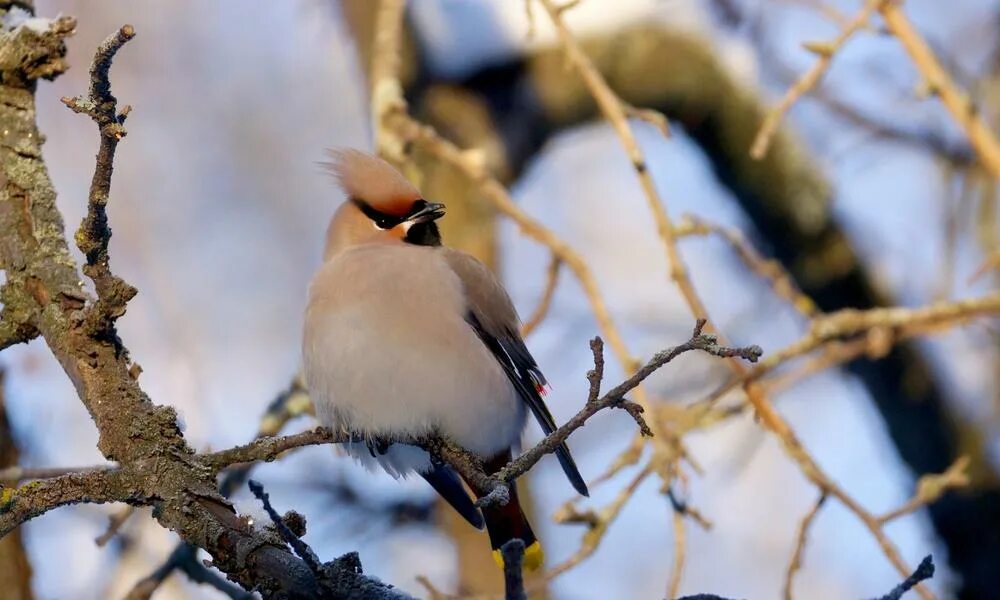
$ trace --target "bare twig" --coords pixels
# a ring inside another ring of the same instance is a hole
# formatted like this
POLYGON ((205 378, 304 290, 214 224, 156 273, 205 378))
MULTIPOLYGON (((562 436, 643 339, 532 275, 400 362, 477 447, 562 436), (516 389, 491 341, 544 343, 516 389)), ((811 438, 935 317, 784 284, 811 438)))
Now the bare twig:
POLYGON ((315 552, 294 533, 275 510, 270 503, 268 494, 264 490, 262 485, 254 480, 249 480, 248 485, 252 493, 262 504, 282 538, 309 567, 315 575, 321 575, 322 565, 315 552))
POLYGON ((940 474, 928 474, 923 476, 918 480, 914 496, 902 506, 879 517, 878 521, 883 524, 887 523, 901 516, 911 513, 928 504, 935 502, 947 491, 969 485, 970 481, 968 474, 966 473, 970 460, 968 456, 963 456, 958 459, 944 472, 940 474))
POLYGON ((881 2, 879 9, 887 28, 900 42, 924 80, 923 85, 928 92, 938 96, 958 125, 965 133, 984 167, 995 179, 1000 179, 1000 144, 966 94, 960 90, 947 72, 941 65, 931 48, 913 26, 903 10, 901 1, 881 2))
POLYGON ((665 115, 658 111, 646 108, 639 108, 631 105, 621 100, 626 116, 647 122, 654 127, 666 138, 670 138, 669 122, 665 115))
POLYGON ((705 517, 689 503, 678 498, 673 487, 667 487, 666 494, 673 510, 681 515, 691 519, 706 531, 712 528, 712 522, 705 517))
POLYGON ((672 520, 674 537, 673 544, 674 560, 668 581, 667 592, 667 599, 672 600, 678 597, 685 562, 686 548, 686 536, 683 515, 678 510, 672 510, 672 520))
POLYGON ((678 597, 686 555, 686 534, 684 517, 689 517, 705 530, 711 529, 712 523, 693 507, 678 498, 672 486, 666 486, 666 495, 671 505, 674 536, 673 544, 674 552, 674 560, 667 588, 667 598, 672 599, 678 597))
MULTIPOLYGON (((649 436, 652 432, 642 416, 642 407, 624 398, 654 372, 683 353, 696 350, 721 357, 739 357, 752 362, 757 360, 762 351, 756 346, 734 348, 719 346, 715 336, 703 334, 704 320, 699 320, 687 342, 655 354, 650 361, 629 378, 597 399, 589 399, 583 408, 575 415, 533 447, 514 459, 490 478, 477 477, 473 472, 473 481, 483 486, 479 493, 491 494, 500 487, 504 487, 526 472, 545 455, 554 452, 575 431, 581 427, 597 412, 612 407, 625 409, 633 418, 643 434, 649 436)), ((603 371, 600 342, 596 339, 593 345, 595 360, 595 376, 591 381, 591 393, 598 389, 597 374, 603 371)), ((451 464, 455 463, 454 456, 441 456, 451 464)), ((469 466, 464 466, 461 471, 465 476, 469 466)), ((437 447, 433 450, 440 454, 443 448, 437 447)))
POLYGON ((898 600, 908 591, 916 586, 921 582, 934 576, 935 569, 931 555, 927 555, 921 562, 915 571, 911 574, 899 585, 887 594, 877 600, 898 600))
POLYGON ((587 372, 587 378, 589 382, 589 387, 587 403, 590 404, 598 401, 604 374, 605 363, 603 351, 604 346, 603 341, 600 337, 596 337, 590 341, 591 350, 593 355, 594 369, 587 372))
POLYGON ((268 462, 274 460, 288 450, 311 445, 349 442, 349 437, 345 435, 334 435, 327 429, 320 427, 311 430, 292 435, 280 437, 262 437, 243 445, 202 456, 202 461, 205 466, 216 472, 229 466, 264 461, 268 462))
POLYGON ((639 486, 653 473, 653 469, 647 464, 636 475, 616 496, 613 501, 598 512, 590 511, 583 513, 578 512, 571 503, 564 505, 554 518, 559 523, 581 523, 587 526, 579 549, 570 557, 546 572, 542 581, 549 581, 568 571, 588 558, 596 551, 610 526, 617 518, 626 504, 634 495, 639 486))
POLYGON ((548 314, 558 281, 558 277, 562 261, 553 253, 548 266, 547 271, 546 285, 541 299, 529 318, 524 323, 521 328, 521 332, 522 336, 527 337, 538 327, 548 314))
POLYGON ((692 311, 696 319, 707 318, 707 313, 691 282, 678 249, 671 221, 664 201, 660 196, 649 172, 645 157, 627 120, 626 106, 612 90, 563 21, 560 8, 553 0, 539 0, 555 27, 570 63, 575 67, 603 113, 620 140, 635 170, 655 222, 657 230, 664 243, 671 279, 675 282, 692 311))
MULTIPOLYGON (((720 346, 715 336, 701 333, 706 323, 698 320, 689 341, 655 354, 650 361, 629 378, 598 398, 604 363, 601 340, 596 337, 591 346, 594 353, 595 368, 588 376, 592 384, 585 406, 564 424, 492 475, 486 474, 480 458, 444 439, 434 436, 416 440, 399 440, 422 447, 452 466, 466 478, 481 497, 480 504, 506 503, 507 485, 528 471, 545 455, 552 453, 595 414, 607 408, 621 408, 629 413, 645 435, 653 435, 642 415, 642 407, 626 399, 626 395, 634 390, 651 374, 683 353, 696 350, 724 358, 739 357, 752 362, 760 356, 762 350, 758 346, 734 347, 720 346)), ((348 442, 351 438, 345 434, 334 434, 323 428, 316 429, 282 437, 262 437, 244 445, 200 456, 199 462, 213 473, 231 465, 273 460, 289 450, 309 445, 348 442)))
POLYGON ((806 318, 813 318, 820 310, 811 299, 800 290, 787 270, 776 260, 763 258, 740 231, 723 227, 706 221, 694 215, 686 214, 675 227, 677 238, 693 235, 716 235, 726 242, 748 269, 767 282, 775 295, 785 300, 806 318))
POLYGON ((127 134, 123 124, 131 109, 128 105, 118 112, 116 99, 111 93, 109 73, 115 54, 136 35, 132 25, 125 25, 101 43, 95 55, 90 72, 90 88, 88 97, 66 97, 61 100, 75 112, 86 114, 92 118, 100 130, 100 145, 89 195, 88 212, 76 234, 76 241, 87 262, 83 269, 84 273, 94 281, 98 297, 91 322, 105 329, 110 322, 124 313, 127 302, 137 294, 136 289, 111 273, 109 266, 108 246, 111 235, 107 217, 106 208, 109 199, 114 157, 118 142, 127 134))
POLYGON ((826 493, 821 493, 819 497, 810 510, 803 518, 799 525, 796 537, 796 543, 793 554, 786 572, 783 591, 783 597, 787 600, 791 600, 792 594, 793 579, 796 572, 801 568, 807 537, 808 531, 828 497, 826 493))
POLYGON ((864 310, 846 309, 815 319, 806 335, 782 349, 762 359, 758 365, 750 370, 743 379, 731 381, 709 396, 710 401, 718 398, 741 385, 758 380, 781 365, 790 360, 808 353, 831 341, 846 339, 880 327, 893 332, 898 340, 915 331, 926 332, 962 323, 976 317, 1000 315, 1000 293, 993 293, 976 298, 950 302, 935 303, 919 308, 906 308, 898 307, 864 310))
POLYGON ((103 547, 112 539, 135 512, 135 507, 128 506, 115 513, 109 518, 109 522, 107 530, 95 539, 95 544, 99 547, 103 547))
POLYGON ((864 7, 846 24, 834 40, 826 43, 817 43, 805 45, 807 49, 819 56, 818 60, 804 75, 791 86, 782 99, 766 116, 751 146, 750 155, 757 160, 762 159, 766 154, 772 139, 777 132, 782 118, 797 100, 815 87, 827 71, 834 56, 853 35, 865 27, 873 14, 890 0, 866 0, 864 7))
POLYGON ((171 554, 166 561, 149 575, 138 582, 134 586, 126 596, 124 600, 149 600, 166 579, 175 571, 180 571, 184 573, 194 582, 211 586, 233 600, 253 600, 256 596, 227 581, 208 568, 198 560, 196 547, 189 544, 180 544, 171 554))
POLYGON ((971 284, 988 272, 995 269, 1000 268, 1000 248, 998 248, 989 253, 982 262, 967 279, 967 283, 971 284))

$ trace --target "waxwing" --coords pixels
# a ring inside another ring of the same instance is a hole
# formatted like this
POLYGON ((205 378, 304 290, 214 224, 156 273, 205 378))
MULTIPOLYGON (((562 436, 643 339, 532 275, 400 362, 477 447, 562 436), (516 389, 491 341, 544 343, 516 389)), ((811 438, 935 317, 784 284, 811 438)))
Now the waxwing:
MULTIPOLYGON (((380 467, 396 478, 417 472, 474 527, 487 527, 495 557, 501 565, 499 547, 514 537, 525 541, 525 568, 536 569, 544 562, 541 548, 519 506, 514 485, 508 505, 477 508, 456 472, 406 441, 438 434, 482 458, 488 473, 502 468, 517 449, 528 411, 532 413, 547 435, 557 427, 542 398, 547 383, 519 334, 519 319, 507 292, 491 271, 471 255, 442 246, 436 220, 444 215, 444 205, 424 200, 417 188, 387 162, 355 150, 333 150, 328 166, 347 198, 333 216, 327 232, 324 261, 310 284, 304 329, 303 350, 305 376, 320 422, 328 428, 351 436, 345 451, 370 468, 380 467)), ((586 485, 564 443, 555 454, 577 492, 588 495, 586 485)))

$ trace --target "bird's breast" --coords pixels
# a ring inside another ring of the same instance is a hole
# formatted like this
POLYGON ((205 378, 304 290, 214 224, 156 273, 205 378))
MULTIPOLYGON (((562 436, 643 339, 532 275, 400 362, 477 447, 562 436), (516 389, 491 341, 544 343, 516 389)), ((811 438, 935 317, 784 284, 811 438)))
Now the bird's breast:
POLYGON ((323 266, 312 284, 306 318, 303 353, 305 373, 321 422, 334 428, 401 440, 439 431, 466 449, 488 457, 515 443, 524 424, 524 407, 497 362, 465 320, 466 306, 460 280, 430 248, 402 248, 408 251, 366 252, 338 257, 323 266))

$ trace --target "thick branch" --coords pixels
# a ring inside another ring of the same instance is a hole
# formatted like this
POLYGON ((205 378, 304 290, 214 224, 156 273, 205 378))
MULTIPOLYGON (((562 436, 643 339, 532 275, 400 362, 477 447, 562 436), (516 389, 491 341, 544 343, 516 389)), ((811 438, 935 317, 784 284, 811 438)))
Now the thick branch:
POLYGON ((50 510, 63 506, 80 503, 133 502, 141 500, 142 496, 135 488, 131 478, 121 471, 101 470, 82 473, 73 473, 49 479, 32 482, 16 488, 0 487, 0 539, 19 525, 50 510))
POLYGON ((65 475, 74 474, 80 474, 97 471, 108 470, 116 467, 112 466, 70 467, 37 467, 37 468, 14 466, 0 469, 0 484, 13 482, 14 483, 26 480, 39 479, 49 479, 65 475))

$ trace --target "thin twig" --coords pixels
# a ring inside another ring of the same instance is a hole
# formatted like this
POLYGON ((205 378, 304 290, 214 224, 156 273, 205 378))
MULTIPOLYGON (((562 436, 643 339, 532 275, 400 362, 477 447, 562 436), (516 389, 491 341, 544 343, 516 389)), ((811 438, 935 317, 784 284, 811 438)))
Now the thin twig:
POLYGON ((111 236, 106 210, 110 194, 114 157, 118 142, 127 135, 123 124, 132 107, 126 106, 118 113, 116 99, 111 92, 109 73, 114 56, 136 34, 132 25, 125 25, 99 45, 91 67, 89 96, 85 97, 63 97, 62 102, 73 111, 89 115, 100 130, 100 144, 89 194, 88 211, 76 234, 77 245, 86 257, 86 264, 82 269, 94 282, 98 297, 91 320, 102 328, 124 313, 126 304, 137 293, 136 289, 110 272, 108 247, 111 236))
POLYGON ((1000 291, 979 297, 951 302, 934 303, 918 308, 891 307, 865 310, 846 309, 815 319, 811 324, 809 332, 798 340, 764 358, 743 377, 728 382, 711 394, 706 401, 711 403, 736 388, 760 379, 788 361, 811 352, 829 342, 849 338, 877 328, 884 328, 895 331, 895 339, 902 339, 908 332, 919 331, 923 333, 962 323, 976 317, 1000 315, 1000 291))
POLYGON ((124 600, 149 600, 169 576, 175 571, 181 571, 196 583, 208 585, 214 588, 233 600, 251 600, 256 597, 218 575, 199 561, 197 556, 198 548, 189 544, 179 544, 164 563, 149 575, 138 582, 134 586, 126 596, 124 600))
POLYGON ((989 253, 982 262, 972 273, 967 280, 967 284, 972 284, 986 273, 992 270, 1000 268, 1000 248, 998 248, 989 253))
POLYGON ((916 570, 895 588, 887 594, 877 600, 898 600, 908 591, 916 586, 921 582, 933 577, 935 571, 932 556, 928 555, 921 561, 916 570))
POLYGON ((674 536, 673 545, 674 560, 668 582, 667 593, 667 599, 672 600, 678 597, 685 562, 686 546, 686 536, 683 516, 678 510, 672 510, 672 516, 673 532, 674 536))
POLYGON ((900 42, 924 80, 924 87, 930 93, 939 97, 960 128, 964 131, 984 167, 995 179, 1000 179, 1000 144, 967 95, 959 89, 948 73, 942 66, 929 46, 913 26, 903 10, 900 1, 882 2, 879 9, 887 28, 900 42))
POLYGON ((277 437, 261 437, 243 445, 201 456, 202 464, 215 471, 234 465, 263 461, 267 462, 275 460, 286 451, 310 445, 350 442, 350 437, 344 434, 334 435, 328 430, 320 426, 315 429, 287 436, 277 437))
POLYGON ((968 486, 971 481, 966 471, 970 463, 970 458, 966 456, 961 456, 944 472, 940 474, 928 474, 921 477, 917 482, 915 495, 911 499, 898 508, 878 517, 878 522, 885 524, 902 516, 913 512, 924 506, 936 501, 949 490, 968 486))
MULTIPOLYGON (((696 350, 723 358, 738 357, 752 362, 758 359, 762 351, 758 346, 728 347, 719 345, 716 337, 702 332, 706 322, 701 320, 696 323, 689 340, 682 344, 655 354, 646 365, 602 396, 597 398, 604 369, 603 346, 599 337, 592 341, 591 347, 594 354, 595 368, 589 375, 591 386, 587 400, 579 412, 533 447, 523 453, 492 475, 486 473, 480 458, 446 440, 433 435, 422 439, 400 441, 421 446, 454 468, 466 478, 480 497, 480 505, 505 504, 508 497, 508 485, 529 470, 545 455, 555 452, 573 432, 580 428, 593 416, 602 410, 610 408, 621 408, 631 415, 645 436, 653 434, 642 415, 643 411, 641 406, 624 398, 653 373, 683 353, 696 350)), ((244 445, 200 456, 199 461, 206 468, 216 472, 231 465, 273 460, 290 450, 309 445, 349 442, 352 438, 345 434, 334 434, 323 428, 316 429, 282 437, 262 437, 244 445)))
MULTIPOLYGON (((631 376, 598 399, 589 399, 580 411, 533 447, 510 462, 489 479, 477 478, 479 485, 489 485, 479 491, 489 494, 513 481, 526 472, 544 456, 555 451, 575 431, 581 427, 597 412, 612 407, 624 409, 631 415, 644 435, 653 435, 642 415, 643 411, 641 406, 625 399, 626 395, 638 386, 657 370, 683 353, 696 350, 721 357, 739 357, 752 362, 757 360, 762 350, 756 346, 734 348, 719 346, 715 336, 703 334, 704 320, 698 320, 688 342, 654 354, 650 361, 631 376)), ((595 358, 595 377, 591 381, 591 394, 595 389, 596 374, 603 371, 603 361, 601 357, 601 344, 596 340, 593 346, 595 358)), ((454 465, 454 457, 443 456, 449 463, 454 465)), ((441 448, 436 448, 437 453, 441 453, 441 448)))
POLYGON ((853 35, 865 27, 872 15, 890 0, 866 0, 864 7, 846 24, 834 40, 827 43, 807 45, 807 49, 818 55, 818 59, 810 69, 790 87, 780 102, 767 113, 751 146, 750 156, 759 160, 765 156, 783 117, 796 101, 815 87, 829 68, 834 56, 853 35))
POLYGON ((691 282, 677 246, 666 204, 658 192, 650 174, 645 157, 627 120, 626 107, 607 83, 563 21, 560 8, 553 0, 539 0, 549 15, 569 60, 579 73, 601 111, 616 133, 635 170, 660 236, 663 240, 670 270, 670 278, 675 282, 692 311, 696 319, 707 318, 707 313, 691 282))
POLYGON ((675 231, 678 238, 693 235, 717 235, 728 244, 748 269, 766 281, 775 295, 785 300, 806 318, 814 318, 820 311, 813 301, 801 291, 790 274, 777 260, 763 258, 739 230, 726 228, 706 221, 695 215, 685 214, 676 226, 675 231))
POLYGON ((571 569, 591 556, 596 551, 610 526, 617 518, 628 501, 633 498, 637 489, 653 471, 651 466, 645 465, 636 475, 616 496, 613 501, 598 512, 592 511, 582 514, 575 511, 571 504, 564 505, 554 518, 558 523, 582 523, 587 526, 587 530, 584 534, 579 548, 571 557, 547 571, 541 581, 545 582, 550 581, 571 569))
POLYGON ((83 503, 134 502, 142 499, 144 495, 141 491, 135 489, 131 481, 131 472, 119 469, 84 472, 75 472, 36 481, 14 488, 0 487, 0 538, 24 522, 61 506, 83 503))
POLYGON ((819 497, 810 510, 803 518, 799 525, 796 537, 796 543, 793 554, 786 572, 783 591, 783 597, 787 600, 792 600, 792 592, 793 580, 795 573, 802 567, 802 560, 806 543, 808 531, 828 497, 826 493, 821 493, 819 497))
POLYGON ((521 328, 521 332, 522 336, 527 337, 538 327, 548 314, 558 281, 558 276, 562 262, 559 257, 553 254, 551 258, 547 269, 546 284, 542 297, 532 314, 524 323, 521 328))
POLYGON ((105 532, 95 539, 95 544, 99 547, 103 547, 111 540, 134 513, 136 509, 132 506, 128 506, 111 515, 108 526, 105 532))
POLYGON ((269 496, 264 490, 262 484, 250 479, 247 484, 254 495, 262 504, 282 538, 309 567, 316 576, 322 575, 322 564, 313 550, 292 531, 270 503, 269 496))

